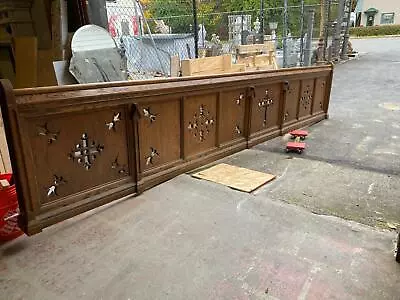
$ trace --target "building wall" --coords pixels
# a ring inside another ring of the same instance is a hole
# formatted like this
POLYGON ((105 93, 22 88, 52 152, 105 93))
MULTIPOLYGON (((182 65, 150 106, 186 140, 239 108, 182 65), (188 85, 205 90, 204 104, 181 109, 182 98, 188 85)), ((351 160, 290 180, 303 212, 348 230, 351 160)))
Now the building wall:
POLYGON ((400 24, 400 5, 399 0, 363 0, 362 3, 362 8, 361 13, 362 11, 361 24, 362 26, 366 26, 367 22, 367 16, 364 12, 370 8, 375 8, 379 11, 378 12, 375 16, 374 26, 375 25, 381 25, 381 18, 383 13, 394 13, 394 24, 400 24))

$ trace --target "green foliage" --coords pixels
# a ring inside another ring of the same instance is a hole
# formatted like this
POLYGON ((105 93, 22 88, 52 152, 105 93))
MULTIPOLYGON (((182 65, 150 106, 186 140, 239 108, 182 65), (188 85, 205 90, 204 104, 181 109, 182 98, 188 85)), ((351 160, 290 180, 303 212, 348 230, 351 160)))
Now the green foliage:
POLYGON ((147 8, 153 19, 160 19, 164 20, 165 24, 171 27, 172 33, 185 33, 190 32, 190 26, 193 22, 192 11, 192 0, 152 0, 148 2, 147 8))
POLYGON ((400 33, 400 25, 382 25, 380 26, 359 27, 356 27, 350 28, 350 35, 355 36, 373 36, 394 35, 399 35, 400 33))
MULTIPOLYGON (((212 33, 216 33, 226 39, 228 28, 228 15, 241 12, 252 15, 253 22, 260 16, 261 0, 212 0, 206 1, 198 1, 198 23, 205 25, 209 37, 212 33)), ((156 19, 163 19, 166 24, 171 27, 173 33, 187 33, 191 31, 193 20, 192 0, 147 0, 147 14, 156 19)), ((265 29, 268 30, 268 23, 274 21, 279 23, 278 28, 278 33, 281 33, 283 28, 283 8, 284 0, 264 0, 264 9, 265 7, 264 19, 265 29)), ((289 29, 293 36, 300 36, 301 13, 299 0, 288 0, 288 6, 298 6, 289 8, 288 15, 288 23, 289 29)), ((305 5, 313 5, 320 4, 320 0, 305 0, 305 5)), ((319 7, 315 7, 316 12, 315 27, 319 27, 319 7)), ((307 6, 305 12, 310 8, 307 6)))

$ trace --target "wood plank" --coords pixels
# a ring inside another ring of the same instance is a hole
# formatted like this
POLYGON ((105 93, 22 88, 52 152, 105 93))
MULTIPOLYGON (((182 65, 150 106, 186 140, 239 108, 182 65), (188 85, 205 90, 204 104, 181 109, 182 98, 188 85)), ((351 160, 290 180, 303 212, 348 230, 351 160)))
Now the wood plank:
POLYGON ((263 44, 254 44, 250 45, 239 45, 237 46, 238 54, 242 55, 245 54, 251 54, 268 53, 269 49, 269 48, 267 45, 263 44))
POLYGON ((53 65, 54 57, 54 53, 53 49, 48 49, 50 50, 40 50, 38 51, 38 55, 37 72, 38 70, 37 79, 37 86, 53 86, 57 85, 57 82, 53 65))
POLYGON ((180 69, 180 59, 178 55, 176 55, 171 57, 170 70, 170 76, 173 77, 179 77, 180 69))
POLYGON ((237 190, 249 193, 252 192, 260 187, 276 178, 276 176, 271 174, 264 173, 248 169, 230 165, 226 164, 219 164, 210 168, 191 175, 195 178, 207 180, 227 186, 237 190))
POLYGON ((219 74, 244 71, 244 65, 233 65, 231 55, 224 55, 222 56, 210 57, 200 58, 198 59, 182 60, 182 76, 205 75, 219 74))
POLYGON ((50 2, 42 0, 34 0, 31 10, 32 17, 35 27, 36 34, 38 41, 38 49, 51 49, 52 47, 51 31, 50 24, 50 16, 48 8, 50 2))
POLYGON ((38 61, 37 54, 37 41, 36 37, 15 37, 14 40, 15 55, 16 73, 15 87, 20 88, 37 87, 37 65, 38 61))

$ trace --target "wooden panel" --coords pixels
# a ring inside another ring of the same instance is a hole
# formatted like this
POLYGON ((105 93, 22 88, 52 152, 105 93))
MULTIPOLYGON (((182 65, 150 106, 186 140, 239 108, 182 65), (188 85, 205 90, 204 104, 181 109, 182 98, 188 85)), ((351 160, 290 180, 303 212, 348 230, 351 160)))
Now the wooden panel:
POLYGON ((183 126, 184 134, 184 154, 185 158, 191 157, 191 156, 214 149, 216 146, 216 121, 217 109, 216 111, 217 94, 208 94, 204 95, 187 97, 184 102, 184 112, 183 110, 184 118, 183 126))
POLYGON ((174 99, 156 103, 144 103, 138 106, 140 116, 139 123, 140 166, 140 171, 141 173, 149 169, 153 168, 179 160, 181 156, 180 149, 180 99, 174 99))
POLYGON ((21 215, 19 219, 21 228, 28 234, 34 234, 48 226, 127 195, 142 191, 182 173, 211 162, 281 134, 290 129, 310 125, 327 117, 332 76, 331 65, 311 68, 278 70, 273 72, 263 72, 154 80, 135 82, 125 82, 18 90, 13 90, 9 81, 0 81, 0 101, 12 166, 15 176, 21 215), (298 105, 302 96, 313 94, 315 80, 314 103, 301 110, 298 105), (323 110, 318 105, 322 101, 323 110), (235 129, 238 125, 240 133, 235 129))
POLYGON ((246 96, 246 89, 239 89, 231 91, 221 92, 220 96, 219 105, 219 144, 222 144, 233 141, 240 138, 244 138, 245 130, 246 130, 244 122, 245 120, 246 96))
POLYGON ((289 81, 287 86, 287 90, 285 93, 284 115, 284 126, 286 126, 291 123, 295 122, 297 119, 299 100, 298 102, 300 90, 300 81, 289 81))
POLYGON ((56 202, 62 198, 121 178, 129 175, 128 156, 126 133, 126 114, 122 107, 116 110, 108 110, 90 113, 56 116, 34 119, 27 123, 35 170, 41 170, 35 177, 37 183, 39 196, 41 205, 56 202), (55 186, 58 177, 59 181, 54 190, 50 187, 55 186))
POLYGON ((313 79, 308 79, 306 80, 302 80, 301 83, 301 90, 299 102, 299 109, 298 118, 301 119, 311 116, 314 93, 314 86, 315 80, 313 79))
POLYGON ((316 79, 314 97, 312 112, 314 114, 320 113, 324 111, 324 103, 326 92, 328 79, 326 78, 318 78, 316 79))
POLYGON ((251 118, 251 133, 254 133, 262 131, 269 131, 278 128, 279 122, 279 113, 281 94, 281 83, 276 84, 256 87, 255 90, 255 96, 252 101, 251 118))

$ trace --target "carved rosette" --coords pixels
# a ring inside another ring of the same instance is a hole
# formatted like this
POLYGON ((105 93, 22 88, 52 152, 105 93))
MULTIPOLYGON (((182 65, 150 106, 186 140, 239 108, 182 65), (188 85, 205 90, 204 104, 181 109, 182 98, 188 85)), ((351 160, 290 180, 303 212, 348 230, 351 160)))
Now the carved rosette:
POLYGON ((245 95, 242 93, 241 92, 239 96, 235 101, 237 105, 241 105, 242 103, 245 99, 245 95))
POLYGON ((157 115, 153 113, 152 112, 150 107, 146 107, 148 108, 143 108, 142 113, 143 111, 143 116, 147 119, 148 119, 150 123, 152 123, 156 121, 156 119, 157 115))
POLYGON ((306 110, 311 106, 313 96, 312 95, 311 86, 309 85, 307 85, 300 100, 300 105, 302 105, 305 111, 306 110))
POLYGON ((150 149, 150 153, 149 154, 146 158, 146 166, 149 166, 154 164, 154 160, 156 156, 160 156, 159 152, 155 148, 151 147, 150 149))
POLYGON ((81 142, 74 147, 76 148, 72 150, 68 156, 68 158, 74 161, 77 160, 77 163, 82 166, 88 171, 92 166, 97 157, 97 155, 101 153, 104 149, 104 145, 96 143, 95 141, 90 141, 88 135, 84 133, 81 138, 81 142))
POLYGON ((49 198, 54 196, 58 196, 58 188, 59 186, 67 183, 63 177, 61 176, 54 175, 53 184, 48 187, 47 190, 47 197, 49 197, 49 198))
POLYGON ((37 126, 38 134, 40 136, 47 138, 47 141, 49 145, 58 140, 58 134, 59 136, 60 132, 54 132, 49 130, 48 127, 48 123, 46 123, 42 126, 37 126))
POLYGON ((210 111, 207 110, 204 105, 200 105, 199 110, 199 111, 195 113, 192 121, 190 121, 187 128, 193 135, 193 136, 201 142, 203 142, 208 134, 209 134, 211 129, 215 122, 212 116, 211 115, 210 111))
POLYGON ((123 175, 128 173, 128 167, 125 165, 121 165, 119 162, 119 155, 117 155, 117 156, 113 162, 112 161, 111 167, 112 169, 117 171, 119 175, 120 174, 123 175))
POLYGON ((111 122, 106 122, 105 124, 109 131, 110 130, 116 131, 116 127, 117 123, 121 121, 121 114, 119 111, 118 113, 114 113, 114 114, 113 118, 111 122))

